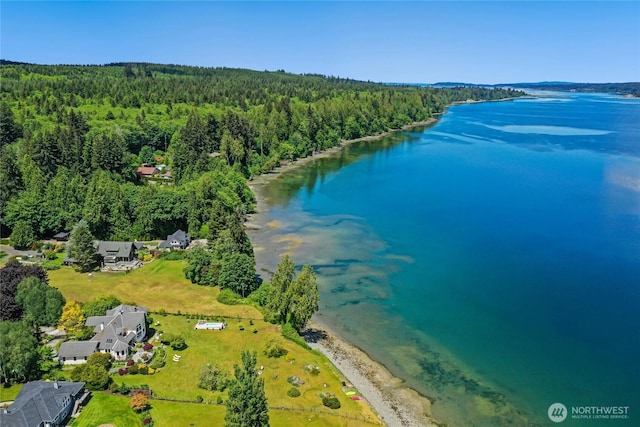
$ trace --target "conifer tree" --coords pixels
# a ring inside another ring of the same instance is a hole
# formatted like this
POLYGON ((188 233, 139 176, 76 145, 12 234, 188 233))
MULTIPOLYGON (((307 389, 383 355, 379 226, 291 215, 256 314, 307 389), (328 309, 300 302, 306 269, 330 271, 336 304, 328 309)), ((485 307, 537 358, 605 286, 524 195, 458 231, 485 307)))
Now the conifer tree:
POLYGON ((82 219, 74 228, 70 235, 69 250, 69 257, 75 261, 75 267, 77 271, 84 272, 92 271, 96 264, 96 253, 94 245, 94 238, 90 232, 87 223, 82 219))
POLYGON ((225 418, 225 427, 262 427, 269 426, 269 419, 267 401, 264 389, 264 380, 259 377, 256 369, 257 357, 257 352, 242 351, 242 366, 234 365, 235 379, 231 381, 229 388, 227 406, 225 418))

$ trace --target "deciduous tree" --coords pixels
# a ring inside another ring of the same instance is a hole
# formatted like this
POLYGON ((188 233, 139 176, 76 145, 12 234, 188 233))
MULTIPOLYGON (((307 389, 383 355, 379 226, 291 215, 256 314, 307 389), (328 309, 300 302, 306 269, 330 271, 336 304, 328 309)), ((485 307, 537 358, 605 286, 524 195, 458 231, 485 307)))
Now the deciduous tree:
POLYGON ((40 326, 51 326, 56 325, 61 315, 65 300, 59 290, 48 285, 35 277, 28 277, 19 284, 15 301, 22 305, 24 313, 24 319, 36 332, 40 326))
POLYGON ((0 321, 0 373, 3 383, 21 382, 36 378, 39 374, 38 369, 39 355, 37 341, 35 337, 31 334, 28 327, 21 322, 4 321, 0 321))

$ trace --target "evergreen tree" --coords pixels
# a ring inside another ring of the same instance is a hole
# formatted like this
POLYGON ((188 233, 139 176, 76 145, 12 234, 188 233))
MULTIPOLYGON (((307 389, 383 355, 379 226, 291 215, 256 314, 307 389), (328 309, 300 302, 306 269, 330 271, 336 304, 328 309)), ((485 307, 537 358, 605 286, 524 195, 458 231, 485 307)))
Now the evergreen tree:
POLYGON ((9 144, 15 141, 22 136, 22 128, 15 121, 13 112, 9 105, 4 102, 0 103, 0 149, 6 144, 9 144))
POLYGON ((68 254, 70 258, 74 260, 76 270, 80 272, 87 272, 93 270, 97 264, 96 251, 94 245, 94 238, 91 233, 87 224, 84 220, 81 220, 74 228, 71 233, 68 248, 68 254))
POLYGON ((29 223, 20 219, 14 226, 12 233, 11 233, 9 241, 12 246, 17 249, 27 249, 36 243, 37 240, 34 234, 34 231, 29 223))
POLYGON ((225 427, 260 427, 269 426, 269 419, 267 401, 264 389, 264 380, 258 376, 256 367, 257 361, 257 356, 256 352, 242 351, 242 366, 234 365, 235 379, 231 381, 228 393, 229 398, 226 404, 225 427))

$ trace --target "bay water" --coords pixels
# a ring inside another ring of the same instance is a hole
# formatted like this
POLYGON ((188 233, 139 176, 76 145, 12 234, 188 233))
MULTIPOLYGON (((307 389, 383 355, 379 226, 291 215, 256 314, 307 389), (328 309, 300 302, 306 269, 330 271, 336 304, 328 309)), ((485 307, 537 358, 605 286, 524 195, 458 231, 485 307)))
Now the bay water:
POLYGON ((316 318, 362 349, 433 402, 434 417, 452 426, 553 425, 546 412, 552 403, 561 402, 567 407, 600 406, 629 407, 626 419, 567 418, 563 425, 640 425, 640 157, 640 100, 602 94, 542 93, 536 98, 452 106, 434 126, 390 135, 381 140, 351 144, 329 157, 318 159, 283 174, 258 189, 263 200, 260 239, 271 243, 256 252, 258 266, 272 270, 282 253, 290 253, 297 264, 312 263, 317 273, 322 302, 316 318))

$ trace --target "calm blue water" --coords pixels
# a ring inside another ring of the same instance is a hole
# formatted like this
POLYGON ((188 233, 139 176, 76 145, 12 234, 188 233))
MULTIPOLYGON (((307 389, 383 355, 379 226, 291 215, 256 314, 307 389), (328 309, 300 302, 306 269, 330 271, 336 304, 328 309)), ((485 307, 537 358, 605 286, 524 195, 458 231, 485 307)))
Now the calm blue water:
POLYGON ((319 274, 321 309, 318 318, 352 341, 434 401, 434 415, 452 425, 550 425, 546 410, 554 401, 575 406, 630 406, 630 420, 565 421, 563 425, 640 425, 640 166, 640 100, 593 94, 549 94, 542 98, 457 106, 450 109, 435 126, 389 137, 382 141, 349 146, 335 157, 320 160, 284 176, 261 190, 267 201, 265 236, 281 245, 257 255, 259 264, 270 253, 292 252, 296 263, 312 263, 319 274))

